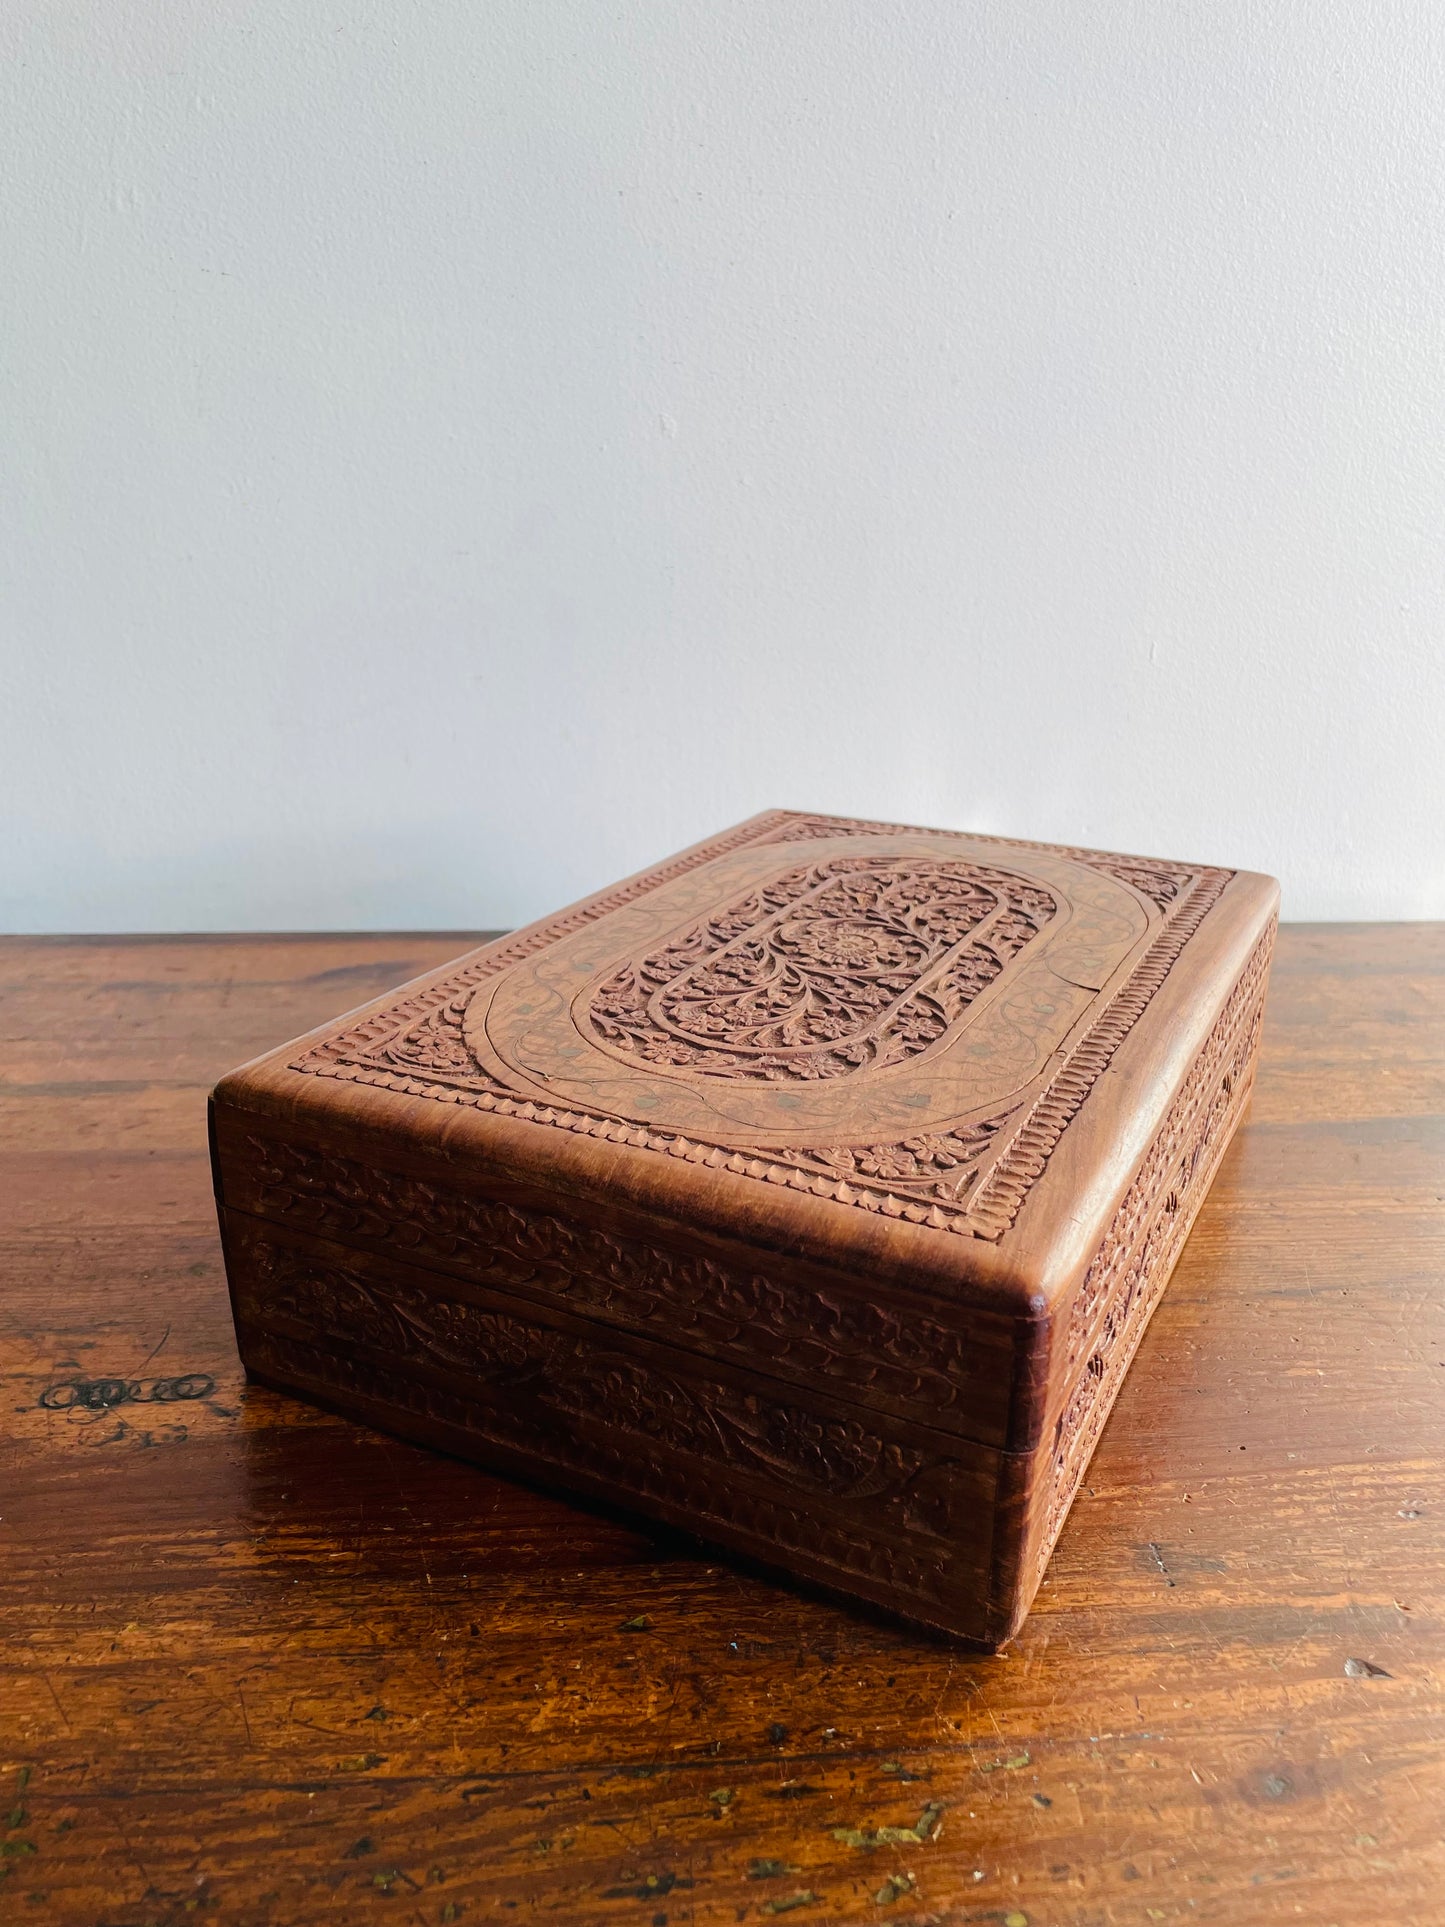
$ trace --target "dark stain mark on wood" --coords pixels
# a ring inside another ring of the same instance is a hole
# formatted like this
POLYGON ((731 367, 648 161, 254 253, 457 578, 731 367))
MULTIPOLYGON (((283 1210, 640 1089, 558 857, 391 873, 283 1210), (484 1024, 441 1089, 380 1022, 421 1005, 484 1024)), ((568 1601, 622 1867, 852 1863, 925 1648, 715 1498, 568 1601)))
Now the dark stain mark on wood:
POLYGON ((1163 1576, 1167 1586, 1173 1587, 1177 1584, 1165 1561, 1160 1543, 1149 1541, 1147 1549, 1151 1560, 1156 1569, 1163 1576))
POLYGON ((649 1874, 633 1884, 618 1884, 603 1890, 602 1897, 606 1899, 619 1899, 628 1898, 649 1901, 666 1896, 675 1889, 691 1889, 694 1883, 691 1878, 679 1876, 675 1871, 669 1870, 659 1874, 649 1874))
POLYGON ((215 1379, 207 1373, 188 1373, 148 1379, 129 1379, 117 1377, 79 1378, 59 1382, 44 1388, 37 1402, 41 1409, 103 1412, 128 1403, 152 1403, 161 1404, 208 1399, 215 1389, 215 1379))
POLYGON ((339 966, 316 973, 302 980, 306 987, 314 989, 348 988, 376 984, 379 993, 405 981, 413 966, 406 960, 384 959, 374 962, 339 966))

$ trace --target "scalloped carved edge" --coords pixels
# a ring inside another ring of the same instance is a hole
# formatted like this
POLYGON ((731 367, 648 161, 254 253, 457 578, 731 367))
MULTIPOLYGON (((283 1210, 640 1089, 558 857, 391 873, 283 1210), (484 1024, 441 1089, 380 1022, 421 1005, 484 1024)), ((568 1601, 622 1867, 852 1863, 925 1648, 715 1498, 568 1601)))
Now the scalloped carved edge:
POLYGON ((758 843, 784 843, 847 835, 919 833, 975 843, 968 833, 777 811, 736 829, 498 947, 436 984, 317 1044, 290 1065, 299 1072, 430 1098, 654 1152, 941 1231, 997 1242, 1009 1228, 1064 1130, 1235 872, 1185 865, 1018 839, 988 837, 1003 846, 1062 854, 1121 879, 1152 896, 1168 919, 1138 966, 1013 1132, 1017 1106, 980 1125, 977 1157, 960 1156, 950 1197, 927 1195, 866 1171, 866 1161, 900 1164, 911 1155, 907 1144, 837 1147, 855 1160, 851 1178, 821 1168, 816 1150, 763 1150, 658 1132, 614 1117, 521 1099, 475 1065, 448 1082, 445 1071, 414 1074, 358 1060, 401 1032, 427 1023, 459 1032, 465 1001, 482 982, 598 918, 732 849, 758 843), (1002 1142, 1003 1148, 990 1169, 986 1158, 1002 1142))

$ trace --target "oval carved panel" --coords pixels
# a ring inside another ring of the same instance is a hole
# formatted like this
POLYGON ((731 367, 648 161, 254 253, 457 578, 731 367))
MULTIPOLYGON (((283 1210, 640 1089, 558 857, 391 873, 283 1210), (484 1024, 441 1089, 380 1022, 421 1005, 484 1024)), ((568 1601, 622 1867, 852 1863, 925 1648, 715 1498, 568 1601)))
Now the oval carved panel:
POLYGON ((710 1077, 781 1082, 838 1078, 916 1057, 947 1034, 977 997, 1059 912, 1053 894, 1022 876, 962 861, 852 857, 800 867, 733 901, 667 945, 627 960, 591 997, 585 1017, 597 1043, 633 1058, 710 1077))
POLYGON ((570 1103, 655 1128, 737 1144, 889 1144, 994 1114, 998 1105, 1023 1096, 1148 939, 1150 917, 1138 895, 1114 879, 1045 851, 1015 865, 1006 847, 920 835, 825 839, 795 854, 762 847, 732 852, 579 929, 504 972, 470 1001, 462 1019, 462 1039, 479 1067, 544 1104, 570 1103))

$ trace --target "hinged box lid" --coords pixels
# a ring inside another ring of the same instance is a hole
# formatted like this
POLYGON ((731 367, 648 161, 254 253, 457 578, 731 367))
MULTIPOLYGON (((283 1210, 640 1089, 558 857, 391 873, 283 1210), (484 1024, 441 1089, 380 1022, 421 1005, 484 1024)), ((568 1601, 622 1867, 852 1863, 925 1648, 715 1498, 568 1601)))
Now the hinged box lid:
MULTIPOLYGON (((775 1378, 817 1371, 806 1327, 819 1322, 847 1396, 1010 1451, 1032 1449, 1067 1394, 1067 1359, 1053 1339, 1146 1152, 1233 996, 1241 1010, 1252 952, 1257 1006, 1278 890, 1272 880, 1229 869, 774 810, 468 956, 233 1074, 215 1092, 220 1139, 267 1119, 296 1147, 316 1141, 444 1182, 450 1195, 527 1196, 588 1222, 653 1226, 665 1246, 680 1232, 702 1256, 744 1248, 791 1285, 777 1305, 723 1305, 709 1324, 705 1274, 684 1317, 629 1305, 625 1278, 588 1315, 738 1359, 775 1378), (937 1368, 952 1348, 952 1370, 893 1370, 911 1320, 937 1368)), ((419 1253, 418 1261, 465 1272, 467 1241, 419 1253)), ((226 1203, 266 1215, 265 1184, 226 1195, 226 1203)))

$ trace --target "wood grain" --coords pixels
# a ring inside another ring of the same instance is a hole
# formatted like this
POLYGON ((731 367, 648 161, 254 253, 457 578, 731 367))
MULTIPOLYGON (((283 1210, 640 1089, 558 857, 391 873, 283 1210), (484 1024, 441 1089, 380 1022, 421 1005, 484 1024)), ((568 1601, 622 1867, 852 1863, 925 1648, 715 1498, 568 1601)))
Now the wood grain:
POLYGON ((1332 926, 1281 931, 1254 1107, 1226 1159, 1110 1422, 1026 1628, 1006 1657, 981 1659, 658 1537, 242 1385, 231 1336, 206 1165, 204 1093, 224 1067, 456 954, 462 936, 8 942, 0 946, 0 1225, 4 1424, 0 1429, 0 1918, 88 1927, 544 1920, 572 1923, 933 1922, 1072 1927, 1159 1921, 1392 1923, 1441 1917, 1445 1867, 1438 1820, 1445 1776, 1445 926, 1332 926))

